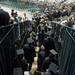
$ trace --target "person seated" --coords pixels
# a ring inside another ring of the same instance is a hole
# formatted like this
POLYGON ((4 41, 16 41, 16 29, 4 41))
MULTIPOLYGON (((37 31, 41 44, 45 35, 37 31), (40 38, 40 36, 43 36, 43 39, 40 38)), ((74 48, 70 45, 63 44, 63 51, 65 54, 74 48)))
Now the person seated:
POLYGON ((23 67, 22 68, 23 71, 27 71, 28 67, 27 61, 25 57, 24 56, 24 50, 22 49, 18 49, 17 48, 16 53, 17 54, 14 61, 14 66, 15 68, 19 67, 23 67))

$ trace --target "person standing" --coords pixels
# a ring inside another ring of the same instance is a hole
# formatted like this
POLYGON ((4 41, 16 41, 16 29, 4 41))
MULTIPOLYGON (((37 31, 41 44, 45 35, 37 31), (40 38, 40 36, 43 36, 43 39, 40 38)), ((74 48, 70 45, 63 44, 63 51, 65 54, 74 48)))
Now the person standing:
POLYGON ((36 53, 34 47, 30 44, 25 44, 23 48, 24 50, 24 55, 26 59, 28 64, 29 64, 29 69, 28 69, 30 72, 32 65, 33 61, 34 63, 34 58, 36 55, 36 53))
POLYGON ((42 69, 42 65, 45 59, 45 49, 44 45, 41 45, 41 48, 38 55, 38 70, 40 71, 44 71, 42 69))

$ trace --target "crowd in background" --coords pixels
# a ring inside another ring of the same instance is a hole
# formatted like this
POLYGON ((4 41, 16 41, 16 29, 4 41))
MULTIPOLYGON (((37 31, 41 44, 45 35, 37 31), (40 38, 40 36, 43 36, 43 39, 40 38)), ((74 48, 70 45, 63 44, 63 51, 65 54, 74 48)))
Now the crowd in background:
MULTIPOLYGON (((27 37, 23 46, 23 49, 24 53, 20 54, 19 55, 15 57, 14 62, 14 67, 22 67, 22 68, 25 72, 26 70, 30 71, 33 63, 34 61, 34 57, 38 57, 37 64, 37 69, 38 73, 35 72, 35 74, 41 75, 41 72, 45 72, 47 71, 49 72, 49 75, 51 74, 52 75, 59 75, 59 70, 58 65, 59 67, 58 60, 58 53, 56 51, 54 40, 54 36, 51 30, 50 21, 60 21, 67 26, 71 27, 74 26, 75 16, 75 15, 74 15, 70 17, 69 16, 70 15, 63 7, 63 12, 59 10, 50 11, 41 13, 37 13, 33 15, 32 21, 33 22, 29 23, 27 23, 27 25, 29 24, 28 31, 27 35, 26 35, 27 37), (56 70, 56 72, 51 71, 49 66, 53 65, 53 64, 57 67, 56 70), (61 21, 61 17, 66 16, 66 15, 69 17, 65 22, 61 21), (30 31, 29 27, 33 28, 30 31)), ((28 21, 25 13, 24 12, 24 17, 19 17, 17 11, 16 13, 13 9, 11 12, 11 17, 8 12, 6 12, 2 9, 0 9, 0 26, 4 25, 13 24, 16 22, 16 23, 24 21, 28 21)), ((20 40, 19 39, 16 43, 16 49, 19 49, 20 44, 20 40)), ((48 75, 48 74, 44 74, 47 75, 48 75)))

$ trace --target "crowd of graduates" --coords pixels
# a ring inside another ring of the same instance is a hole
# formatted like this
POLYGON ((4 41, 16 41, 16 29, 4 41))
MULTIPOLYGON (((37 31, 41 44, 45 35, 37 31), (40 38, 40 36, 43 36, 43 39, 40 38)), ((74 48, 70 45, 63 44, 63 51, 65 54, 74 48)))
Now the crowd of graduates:
MULTIPOLYGON (((47 70, 48 68, 49 70, 49 65, 54 63, 54 65, 58 67, 58 60, 57 62, 58 58, 58 52, 57 54, 54 41, 53 37, 54 39, 54 36, 51 30, 51 26, 49 25, 49 21, 47 17, 47 16, 42 14, 42 15, 38 13, 34 14, 34 15, 32 19, 32 22, 31 23, 27 23, 28 27, 27 28, 28 34, 27 32, 26 38, 24 42, 23 49, 24 53, 22 55, 21 53, 21 57, 19 54, 19 58, 18 56, 15 60, 23 61, 24 62, 19 63, 17 67, 19 66, 23 66, 22 67, 24 71, 30 71, 31 73, 32 65, 34 62, 34 58, 37 57, 37 68, 34 74, 34 75, 38 74, 38 75, 40 74, 41 75, 41 72, 45 73, 47 70), (56 55, 56 59, 55 57, 56 55)), ((52 75, 55 74, 57 74, 57 70, 54 74, 54 72, 52 72, 52 75)), ((19 45, 18 47, 20 47, 20 44, 21 43, 16 44, 19 45)), ((17 62, 15 66, 17 65, 18 61, 15 62, 17 62)), ((58 70, 57 67, 56 69, 58 70)), ((50 71, 49 73, 51 73, 50 71)))
MULTIPOLYGON (((13 11, 15 10, 12 10, 11 15, 11 17, 8 12, 6 12, 2 9, 0 9, 0 26, 5 25, 3 26, 10 24, 14 24, 16 22, 17 24, 19 20, 21 23, 22 19, 23 21, 27 21, 26 23, 28 24, 25 24, 27 28, 27 32, 26 37, 24 41, 24 43, 21 49, 20 50, 21 40, 17 40, 14 45, 15 45, 16 51, 15 49, 16 55, 14 59, 14 68, 19 67, 21 67, 23 71, 31 71, 32 65, 34 61, 34 57, 37 57, 37 69, 34 74, 35 75, 59 75, 59 67, 58 58, 58 54, 56 50, 54 38, 54 35, 51 28, 53 28, 50 25, 50 21, 54 21, 54 19, 57 19, 58 22, 58 18, 61 17, 63 17, 65 15, 69 15, 68 13, 66 14, 67 11, 64 11, 62 14, 61 12, 57 10, 52 12, 53 13, 48 12, 42 13, 37 13, 33 15, 32 21, 27 20, 26 18, 26 14, 24 12, 24 18, 20 17, 18 17, 18 13, 16 12, 13 11)), ((74 24, 75 16, 73 16, 64 24, 68 24, 67 25, 71 27, 70 25, 73 25, 74 24)), ((1 32, 0 35, 2 35, 1 32)), ((61 22, 61 18, 60 19, 61 22)))

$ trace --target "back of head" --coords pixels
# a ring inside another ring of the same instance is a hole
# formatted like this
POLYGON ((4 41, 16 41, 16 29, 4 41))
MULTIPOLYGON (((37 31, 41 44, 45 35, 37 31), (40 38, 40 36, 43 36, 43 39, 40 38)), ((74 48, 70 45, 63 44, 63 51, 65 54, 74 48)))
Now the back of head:
POLYGON ((4 25, 8 25, 9 23, 10 18, 9 13, 1 9, 0 10, 0 26, 4 25))

